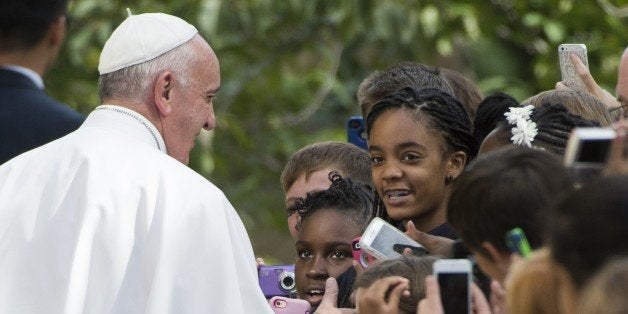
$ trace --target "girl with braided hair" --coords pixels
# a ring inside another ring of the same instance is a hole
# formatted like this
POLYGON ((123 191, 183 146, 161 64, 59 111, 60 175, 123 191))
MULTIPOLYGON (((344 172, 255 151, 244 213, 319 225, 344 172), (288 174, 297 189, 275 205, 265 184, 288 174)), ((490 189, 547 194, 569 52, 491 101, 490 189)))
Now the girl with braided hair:
MULTIPOLYGON (((462 105, 453 96, 435 89, 425 89, 405 88, 377 102, 371 110, 367 118, 367 133, 372 165, 372 178, 381 204, 385 205, 385 212, 391 220, 404 223, 412 221, 412 227, 429 234, 455 238, 451 229, 446 223, 446 213, 447 201, 454 182, 464 169, 469 160, 476 155, 477 146, 471 131, 471 122, 462 105)), ((383 216, 382 212, 378 209, 378 215, 383 216)))
POLYGON ((298 232, 295 244, 297 255, 295 266, 295 279, 298 298, 307 300, 315 310, 322 300, 325 289, 326 280, 330 277, 337 278, 351 267, 353 259, 352 246, 352 239, 361 236, 373 216, 373 205, 374 191, 370 185, 355 181, 348 178, 342 178, 337 172, 333 171, 328 175, 332 185, 326 190, 308 193, 307 197, 297 199, 291 209, 296 211, 300 217, 297 224, 298 232))
POLYGON ((577 115, 570 113, 564 105, 560 104, 551 104, 547 103, 535 108, 531 105, 520 108, 518 107, 512 107, 504 115, 503 122, 491 132, 485 139, 480 147, 480 154, 495 150, 502 147, 512 145, 531 147, 531 148, 548 151, 561 156, 564 155, 566 145, 572 130, 577 127, 592 127, 601 126, 598 122, 585 119, 577 115))

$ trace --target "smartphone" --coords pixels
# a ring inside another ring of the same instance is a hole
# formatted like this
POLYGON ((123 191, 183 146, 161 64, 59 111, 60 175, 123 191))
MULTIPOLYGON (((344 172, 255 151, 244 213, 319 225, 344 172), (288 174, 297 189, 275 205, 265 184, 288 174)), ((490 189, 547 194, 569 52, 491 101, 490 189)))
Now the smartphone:
POLYGON ((617 136, 615 131, 611 128, 575 128, 571 134, 566 147, 564 161, 565 166, 573 168, 581 168, 600 169, 604 167, 608 159, 613 140, 617 136))
POLYGON ((516 253, 525 258, 528 257, 531 251, 531 248, 525 234, 521 228, 516 227, 506 233, 505 239, 508 247, 512 253, 516 253))
POLYGON ((347 132, 348 142, 353 144, 365 150, 368 150, 366 131, 366 127, 365 122, 362 116, 353 116, 348 119, 347 125, 347 132))
POLYGON ((274 313, 291 314, 309 314, 311 310, 310 302, 300 299, 295 299, 279 296, 275 296, 268 301, 274 313))
POLYGON ((470 261, 466 259, 442 259, 436 261, 433 265, 434 274, 437 279, 439 285, 442 303, 445 314, 450 314, 471 313, 471 293, 472 271, 472 266, 470 261))
POLYGON ((352 244, 353 257, 362 267, 366 268, 376 259, 371 255, 366 252, 367 251, 362 250, 359 241, 361 237, 356 237, 358 238, 353 239, 352 244))
POLYGON ((567 86, 583 90, 585 90, 584 84, 578 75, 574 66, 572 62, 569 57, 571 53, 576 54, 582 61, 588 69, 588 63, 587 50, 586 45, 582 44, 560 44, 558 48, 559 62, 562 82, 567 86))
POLYGON ((402 255, 404 248, 410 248, 414 255, 420 256, 430 254, 426 249, 403 233, 398 229, 377 216, 372 220, 359 240, 359 246, 377 259, 389 259, 396 258, 402 255))

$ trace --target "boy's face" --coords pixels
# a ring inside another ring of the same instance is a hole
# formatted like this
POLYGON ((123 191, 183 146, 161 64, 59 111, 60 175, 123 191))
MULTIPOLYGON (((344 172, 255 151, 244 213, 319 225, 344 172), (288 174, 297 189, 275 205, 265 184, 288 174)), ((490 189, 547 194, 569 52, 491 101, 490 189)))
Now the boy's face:
MULTIPOLYGON (((330 168, 326 168, 313 172, 307 179, 305 173, 302 173, 286 192, 285 205, 286 209, 294 204, 296 199, 306 197, 308 193, 329 189, 331 182, 328 177, 330 172, 335 170, 330 168)), ((296 225, 298 220, 298 214, 296 213, 288 216, 288 225, 292 238, 296 240, 298 232, 296 229, 296 225)))
POLYGON ((350 218, 337 210, 324 208, 318 210, 306 218, 301 224, 301 229, 297 236, 296 246, 297 258, 295 265, 296 285, 298 298, 307 300, 314 307, 319 305, 325 291, 325 283, 327 278, 332 277, 336 278, 352 267, 352 240, 361 233, 357 226, 350 222, 350 218))

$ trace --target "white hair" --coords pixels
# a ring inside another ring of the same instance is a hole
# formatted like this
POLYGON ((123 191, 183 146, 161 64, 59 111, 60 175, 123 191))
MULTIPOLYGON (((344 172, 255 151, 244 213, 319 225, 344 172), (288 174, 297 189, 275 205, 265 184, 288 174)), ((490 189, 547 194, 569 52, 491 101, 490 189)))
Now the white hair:
POLYGON ((135 65, 123 68, 113 72, 101 75, 98 80, 98 90, 101 101, 108 98, 118 98, 139 101, 143 101, 150 95, 152 86, 159 74, 165 71, 171 71, 174 73, 178 83, 184 86, 189 86, 190 71, 194 68, 195 52, 194 46, 192 43, 196 36, 189 41, 151 60, 135 65))

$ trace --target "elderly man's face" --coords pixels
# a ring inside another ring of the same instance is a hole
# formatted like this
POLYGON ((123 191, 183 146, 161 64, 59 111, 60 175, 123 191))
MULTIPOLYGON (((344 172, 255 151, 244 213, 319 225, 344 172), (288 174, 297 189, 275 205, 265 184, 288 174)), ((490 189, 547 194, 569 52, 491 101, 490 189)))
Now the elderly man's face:
POLYGON ((213 107, 213 99, 220 86, 220 71, 218 59, 208 44, 201 38, 197 36, 191 42, 197 52, 195 54, 197 58, 196 62, 192 65, 191 76, 187 78, 189 82, 188 86, 183 86, 176 80, 174 81, 173 94, 174 107, 168 126, 164 128, 164 137, 168 150, 168 154, 185 164, 189 163, 189 154, 194 145, 195 139, 202 129, 211 130, 215 127, 215 119, 213 107))

